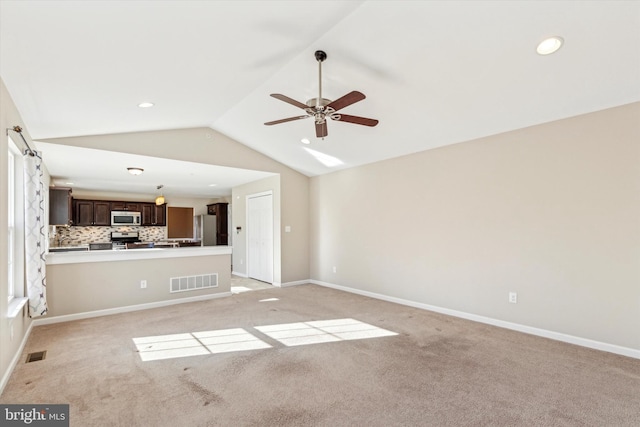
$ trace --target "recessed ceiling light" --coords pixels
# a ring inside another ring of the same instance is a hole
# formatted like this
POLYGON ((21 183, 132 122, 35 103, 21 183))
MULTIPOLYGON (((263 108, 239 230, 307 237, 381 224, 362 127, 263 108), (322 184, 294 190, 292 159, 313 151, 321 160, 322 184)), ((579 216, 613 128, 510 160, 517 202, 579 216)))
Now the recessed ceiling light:
POLYGON ((538 54, 542 55, 546 55, 551 54, 557 51, 562 46, 563 42, 563 38, 558 36, 554 36, 546 39, 539 43, 536 50, 538 54))
POLYGON ((140 175, 143 173, 144 169, 135 167, 128 167, 127 169, 130 174, 135 175, 140 175))
POLYGON ((65 182, 65 185, 74 185, 74 183, 72 182, 65 182))
POLYGON ((306 145, 310 144, 310 140, 307 138, 303 138, 302 140, 301 138, 301 142, 304 144, 308 144, 306 145))
POLYGON ((217 184, 209 184, 209 187, 213 187, 217 186, 217 184))
POLYGON ((138 103, 138 107, 143 108, 149 108, 154 106, 154 103, 148 102, 143 102, 139 104, 138 103))

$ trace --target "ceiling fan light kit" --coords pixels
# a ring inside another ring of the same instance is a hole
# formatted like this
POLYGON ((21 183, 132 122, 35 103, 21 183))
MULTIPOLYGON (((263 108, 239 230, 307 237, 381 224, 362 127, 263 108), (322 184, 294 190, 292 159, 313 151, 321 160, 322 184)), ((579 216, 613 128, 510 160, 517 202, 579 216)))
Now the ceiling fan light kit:
POLYGON ((327 59, 327 54, 323 51, 319 50, 315 52, 315 57, 318 62, 319 70, 319 96, 302 103, 281 94, 271 94, 272 97, 300 108, 305 111, 306 115, 292 117, 273 121, 264 124, 268 126, 311 117, 314 119, 317 138, 323 138, 328 135, 327 122, 327 117, 333 120, 373 127, 378 124, 378 120, 361 117, 342 114, 336 112, 342 109, 366 98, 361 92, 353 91, 333 101, 322 97, 322 62, 327 59))

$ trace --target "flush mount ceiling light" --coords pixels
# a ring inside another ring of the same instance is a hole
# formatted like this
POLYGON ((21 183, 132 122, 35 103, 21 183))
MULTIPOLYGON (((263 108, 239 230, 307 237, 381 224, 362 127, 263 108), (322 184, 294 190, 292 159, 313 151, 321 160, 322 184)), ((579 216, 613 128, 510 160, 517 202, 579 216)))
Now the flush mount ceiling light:
POLYGON ((154 103, 148 102, 143 102, 139 104, 138 103, 138 107, 143 108, 149 108, 154 106, 154 103))
MULTIPOLYGON (((161 205, 165 203, 165 199, 161 191, 161 194, 160 195, 156 197, 155 202, 156 205, 161 205)), ((158 187, 157 185, 157 189, 160 190, 163 188, 163 185, 159 185, 158 187)))
POLYGON ((558 36, 553 36, 546 39, 539 43, 536 50, 538 54, 542 55, 546 55, 551 54, 557 51, 562 46, 563 42, 563 38, 558 36))
POLYGON ((144 169, 135 167, 128 167, 127 169, 130 174, 133 175, 140 175, 143 173, 144 169))

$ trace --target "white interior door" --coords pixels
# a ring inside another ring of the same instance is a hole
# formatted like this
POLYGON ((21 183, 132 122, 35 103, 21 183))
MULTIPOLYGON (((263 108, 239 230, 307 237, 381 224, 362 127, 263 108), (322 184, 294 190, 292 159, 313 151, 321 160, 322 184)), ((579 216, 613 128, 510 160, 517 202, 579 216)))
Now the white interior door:
POLYGON ((273 284, 273 198, 272 194, 259 194, 261 195, 249 196, 247 200, 247 234, 248 244, 247 259, 248 277, 273 284))

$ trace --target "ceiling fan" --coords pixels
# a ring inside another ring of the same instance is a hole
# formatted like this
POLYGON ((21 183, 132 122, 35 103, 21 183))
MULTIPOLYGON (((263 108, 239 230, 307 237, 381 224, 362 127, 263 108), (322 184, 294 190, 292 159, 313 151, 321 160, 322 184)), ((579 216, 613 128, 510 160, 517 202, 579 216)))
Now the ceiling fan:
POLYGON ((313 117, 315 124, 317 138, 323 138, 328 135, 327 124, 327 117, 333 120, 351 123, 373 127, 378 124, 378 120, 338 113, 338 111, 350 105, 365 99, 365 95, 357 91, 353 91, 333 101, 328 99, 322 98, 322 62, 327 58, 327 54, 323 51, 319 50, 315 52, 315 57, 319 65, 319 97, 310 99, 305 104, 281 94, 271 94, 270 96, 300 108, 305 111, 306 115, 297 116, 273 121, 265 123, 265 125, 273 125, 313 117))

